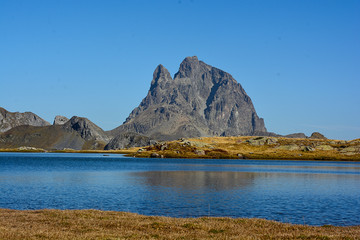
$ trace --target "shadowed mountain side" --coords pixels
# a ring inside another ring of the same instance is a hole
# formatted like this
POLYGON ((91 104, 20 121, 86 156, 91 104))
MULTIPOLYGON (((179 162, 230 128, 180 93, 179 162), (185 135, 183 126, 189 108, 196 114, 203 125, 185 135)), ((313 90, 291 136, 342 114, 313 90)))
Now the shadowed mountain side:
POLYGON ((110 141, 105 147, 104 149, 107 150, 122 149, 134 147, 139 147, 151 145, 150 144, 155 141, 151 141, 150 138, 149 138, 136 133, 127 132, 125 133, 121 133, 112 139, 110 141))
POLYGON ((50 125, 50 123, 41 118, 37 115, 31 112, 20 113, 18 112, 10 112, 5 109, 0 107, 0 132, 5 132, 11 129, 12 128, 23 125, 38 126, 46 126, 50 125))
POLYGON ((250 98, 240 84, 229 74, 221 70, 206 64, 195 57, 187 57, 181 64, 179 69, 173 80, 170 74, 166 68, 160 65, 155 69, 149 92, 137 108, 134 109, 126 120, 123 125, 111 131, 111 135, 116 135, 121 132, 136 132, 147 136, 153 139, 166 140, 171 140, 183 137, 220 136, 245 135, 253 135, 256 133, 267 133, 263 119, 258 117, 250 98))

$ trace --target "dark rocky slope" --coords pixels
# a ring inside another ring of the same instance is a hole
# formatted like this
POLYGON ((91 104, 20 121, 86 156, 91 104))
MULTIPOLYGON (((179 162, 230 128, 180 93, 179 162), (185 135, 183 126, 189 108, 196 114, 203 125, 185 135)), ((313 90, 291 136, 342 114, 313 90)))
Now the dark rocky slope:
POLYGON ((155 142, 151 140, 147 137, 136 133, 127 132, 125 133, 121 133, 112 139, 110 141, 105 147, 105 150, 124 149, 126 148, 137 147, 147 146, 155 142))
POLYGON ((259 135, 267 132, 263 119, 259 118, 255 110, 250 98, 242 87, 230 74, 209 65, 199 60, 195 57, 188 57, 182 62, 178 71, 173 80, 167 69, 160 64, 154 72, 149 92, 137 108, 134 109, 126 120, 123 125, 111 131, 111 135, 116 135, 122 132, 135 132, 149 137, 153 139, 170 140, 186 137, 217 136, 252 135, 259 135))

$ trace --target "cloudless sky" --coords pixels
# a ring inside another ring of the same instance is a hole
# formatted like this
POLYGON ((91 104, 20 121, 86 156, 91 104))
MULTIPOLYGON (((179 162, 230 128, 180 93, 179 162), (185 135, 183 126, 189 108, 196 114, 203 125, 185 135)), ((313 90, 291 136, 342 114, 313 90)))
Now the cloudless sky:
POLYGON ((110 130, 122 124, 133 108, 137 107, 149 90, 153 72, 158 64, 162 64, 174 75, 185 57, 195 55, 206 63, 230 73, 244 88, 252 100, 259 116, 264 118, 268 131, 284 134, 303 132, 308 135, 315 131, 319 131, 329 138, 340 139, 360 139, 360 1, 356 0, 239 0, 235 1, 187 0, 40 0, 0 0, 0 106, 12 112, 32 111, 51 123, 56 115, 87 117, 105 130, 110 130))

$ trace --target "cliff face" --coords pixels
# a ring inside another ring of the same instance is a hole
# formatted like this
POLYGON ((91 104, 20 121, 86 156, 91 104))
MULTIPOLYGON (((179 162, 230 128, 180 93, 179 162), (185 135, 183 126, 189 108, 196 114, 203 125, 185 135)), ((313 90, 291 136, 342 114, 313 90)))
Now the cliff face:
POLYGON ((134 109, 126 120, 123 125, 113 130, 111 134, 115 135, 121 132, 136 132, 145 135, 154 139, 169 140, 177 139, 183 137, 218 136, 251 135, 267 132, 264 121, 257 115, 251 100, 242 87, 230 74, 209 65, 199 60, 195 56, 185 58, 173 79, 168 71, 164 66, 160 65, 155 69, 149 92, 137 108, 134 109))
POLYGON ((35 126, 47 126, 51 124, 41 118, 35 114, 30 112, 21 113, 17 112, 10 112, 0 107, 0 132, 5 132, 15 127, 24 125, 35 126))

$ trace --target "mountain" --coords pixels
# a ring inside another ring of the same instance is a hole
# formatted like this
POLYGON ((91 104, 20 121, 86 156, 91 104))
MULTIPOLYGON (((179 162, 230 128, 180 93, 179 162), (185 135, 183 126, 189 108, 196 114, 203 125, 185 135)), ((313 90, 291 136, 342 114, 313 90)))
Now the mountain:
POLYGON ((181 64, 179 70, 175 75, 173 79, 168 71, 164 66, 160 65, 155 69, 150 88, 147 95, 142 101, 139 106, 132 111, 124 123, 124 124, 111 131, 112 136, 124 132, 135 132, 150 137, 151 139, 170 140, 186 137, 217 136, 254 135, 258 135, 267 132, 263 119, 258 117, 252 102, 250 98, 240 84, 228 73, 198 60, 197 56, 185 58, 181 64))
POLYGON ((24 125, 37 126, 46 126, 50 125, 50 123, 44 120, 37 115, 31 112, 20 113, 18 112, 10 112, 5 109, 0 107, 0 132, 5 132, 15 127, 24 125))
POLYGON ((105 150, 120 149, 135 147, 138 147, 147 146, 154 142, 149 138, 136 133, 127 132, 125 133, 121 133, 112 139, 110 141, 104 148, 105 150))
POLYGON ((23 146, 41 148, 49 150, 60 150, 65 148, 69 148, 78 150, 93 149, 104 149, 105 145, 109 142, 110 138, 103 130, 88 119, 75 116, 62 125, 36 126, 23 125, 15 127, 4 133, 0 133, 0 148, 17 148, 23 146))
POLYGON ((69 119, 67 117, 63 116, 57 115, 54 120, 53 123, 53 125, 62 125, 69 121, 69 119))
POLYGON ((85 140, 93 140, 103 142, 107 142, 111 139, 110 138, 105 131, 95 124, 88 119, 86 118, 74 116, 63 125, 64 128, 70 131, 75 131, 85 140))

